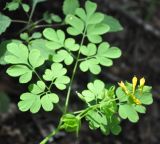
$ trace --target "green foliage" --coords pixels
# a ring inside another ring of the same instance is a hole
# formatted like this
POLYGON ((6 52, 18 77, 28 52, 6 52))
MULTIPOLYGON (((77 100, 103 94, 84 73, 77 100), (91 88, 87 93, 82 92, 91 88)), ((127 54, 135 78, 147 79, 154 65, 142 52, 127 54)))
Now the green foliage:
MULTIPOLYGON (((140 79, 140 84, 137 84, 137 79, 135 76, 132 80, 132 84, 127 82, 126 83, 120 82, 118 88, 113 85, 108 85, 95 77, 95 81, 87 83, 87 89, 81 91, 81 93, 77 92, 78 97, 84 102, 85 108, 79 111, 69 111, 69 105, 70 96, 72 96, 73 85, 78 66, 82 72, 89 72, 96 75, 100 74, 102 67, 109 67, 113 65, 113 60, 119 58, 121 55, 121 50, 117 47, 113 46, 107 42, 103 41, 103 37, 104 33, 121 31, 123 29, 119 21, 112 17, 97 11, 97 4, 88 0, 85 2, 85 6, 81 8, 78 0, 64 0, 63 7, 63 12, 65 16, 64 21, 60 16, 53 13, 53 11, 44 13, 41 19, 34 21, 33 17, 37 4, 38 4, 47 0, 32 0, 31 7, 20 0, 13 0, 5 5, 9 11, 14 11, 21 7, 29 16, 28 21, 18 20, 12 20, 7 16, 0 13, 0 34, 6 31, 6 30, 12 22, 24 23, 24 27, 21 31, 20 36, 20 40, 6 40, 0 43, 0 64, 11 64, 7 70, 8 75, 19 78, 19 83, 28 83, 28 91, 21 94, 19 103, 18 104, 19 109, 24 112, 29 111, 32 113, 37 113, 42 109, 47 112, 52 111, 57 104, 62 113, 57 129, 44 139, 40 144, 46 144, 51 137, 56 134, 62 129, 68 132, 77 132, 77 137, 81 127, 81 123, 84 119, 88 122, 90 130, 100 130, 105 135, 113 134, 118 135, 121 131, 120 123, 122 119, 128 119, 132 122, 137 122, 139 119, 139 114, 144 114, 146 111, 146 105, 152 104, 153 100, 151 92, 151 87, 145 85, 145 78, 140 79), (44 27, 43 32, 37 31, 37 28, 41 28, 44 27), (67 93, 60 91, 67 89, 67 93), (65 27, 60 29, 60 25, 65 27), (65 99, 65 104, 63 99, 65 99)), ((0 100, 0 109, 6 105, 1 104, 1 101, 6 100, 7 102, 7 98, 2 96, 2 100, 0 100)))
POLYGON ((70 79, 67 75, 66 77, 65 75, 67 71, 64 67, 63 69, 63 65, 59 63, 53 63, 51 67, 51 69, 46 69, 45 74, 44 73, 43 78, 47 81, 51 81, 58 89, 63 90, 66 88, 66 83, 67 85, 70 81, 70 79))
POLYGON ((118 20, 111 16, 107 15, 105 15, 104 18, 103 22, 107 24, 110 28, 109 32, 116 32, 124 30, 123 29, 122 25, 120 24, 118 20))
POLYGON ((53 13, 46 12, 43 14, 43 18, 45 22, 51 24, 53 22, 57 22, 58 23, 62 22, 62 21, 61 17, 53 13))
POLYGON ((11 19, 7 16, 6 16, 1 13, 0 14, 0 35, 4 32, 5 32, 8 27, 9 27, 11 23, 11 19))
POLYGON ((77 132, 77 135, 80 129, 81 123, 80 119, 75 116, 71 114, 67 114, 63 116, 61 120, 62 122, 62 126, 60 127, 64 129, 68 132, 77 132))
POLYGON ((110 132, 114 134, 115 135, 119 134, 121 130, 120 124, 120 120, 117 116, 116 114, 117 110, 117 106, 115 101, 114 88, 114 87, 109 88, 111 89, 106 89, 105 84, 100 80, 96 80, 92 83, 89 83, 87 86, 88 90, 86 90, 82 91, 82 94, 78 93, 78 95, 82 100, 86 102, 89 107, 88 109, 89 109, 85 114, 86 119, 89 123, 89 125, 90 129, 95 130, 99 128, 102 132, 102 133, 106 135, 110 134, 110 132))
POLYGON ((20 45, 21 41, 17 40, 13 40, 15 39, 11 40, 7 40, 0 43, 0 64, 2 65, 6 65, 7 63, 4 59, 6 55, 10 54, 9 53, 7 50, 7 44, 11 43, 12 42, 19 43, 20 45))
POLYGON ((10 2, 7 2, 5 8, 6 9, 8 9, 10 11, 14 11, 18 9, 20 4, 21 3, 15 0, 14 0, 10 2))
POLYGON ((87 32, 86 36, 87 36, 89 41, 93 43, 98 43, 102 42, 102 38, 101 35, 102 35, 109 31, 110 27, 106 24, 103 22, 104 16, 104 14, 97 12, 96 13, 97 5, 95 3, 88 1, 87 1, 85 5, 85 9, 81 8, 77 8, 75 14, 76 15, 68 15, 65 20, 67 24, 71 25, 72 26, 68 28, 67 31, 69 34, 75 36, 83 33, 83 31, 85 31, 87 32))
POLYGON ((74 39, 73 38, 69 38, 65 39, 65 33, 61 30, 59 30, 55 31, 55 30, 50 28, 46 28, 43 32, 44 37, 49 40, 46 43, 46 47, 49 49, 56 50, 55 53, 55 55, 53 57, 53 61, 56 62, 60 62, 64 61, 65 64, 68 65, 72 64, 74 59, 73 56, 71 52, 74 51, 80 50, 79 49, 79 45, 77 44, 76 43, 74 39), (62 49, 63 48, 65 49, 62 49))
POLYGON ((151 87, 147 86, 144 86, 142 91, 140 88, 140 86, 138 86, 135 92, 136 93, 133 93, 132 88, 133 84, 127 83, 126 82, 126 87, 129 91, 129 93, 127 95, 121 87, 118 88, 116 92, 116 94, 118 98, 120 103, 118 112, 119 112, 120 117, 123 119, 129 119, 129 121, 133 122, 137 122, 139 120, 139 116, 138 113, 142 113, 142 114, 146 112, 146 110, 145 105, 149 105, 153 103, 153 100, 152 95, 150 91, 151 91, 151 87), (141 104, 139 105, 136 104, 134 98, 135 98, 140 101, 141 104))
POLYGON ((59 30, 55 31, 55 30, 50 28, 46 28, 43 32, 44 37, 49 40, 46 44, 47 47, 51 49, 54 49, 55 50, 63 47, 63 45, 65 38, 65 33, 61 30, 59 30))
POLYGON ((74 14, 76 9, 79 7, 79 1, 77 0, 64 0, 63 7, 63 13, 66 15, 70 14, 74 14))
POLYGON ((27 4, 24 4, 23 2, 22 6, 23 10, 27 13, 29 12, 30 8, 31 7, 27 4))
POLYGON ((80 69, 84 72, 85 72, 89 70, 91 73, 95 74, 99 74, 101 72, 101 68, 100 65, 105 66, 107 66, 108 67, 113 65, 113 63, 112 59, 119 58, 121 56, 121 52, 119 48, 115 47, 110 47, 110 45, 107 43, 105 42, 101 43, 98 47, 98 49, 95 44, 88 44, 87 48, 86 46, 82 46, 81 49, 81 53, 86 56, 88 56, 81 62, 80 66, 80 69))
POLYGON ((33 113, 37 113, 40 109, 42 105, 42 108, 46 111, 52 111, 54 107, 54 103, 55 104, 59 102, 59 97, 54 93, 45 92, 46 86, 44 82, 40 81, 39 81, 35 84, 31 84, 29 87, 29 91, 31 92, 23 93, 20 97, 21 101, 18 104, 19 109, 24 112, 29 110, 33 113))
POLYGON ((11 2, 7 2, 5 8, 6 9, 8 9, 8 11, 17 11, 15 10, 19 9, 19 8, 21 5, 23 9, 27 14, 29 12, 30 8, 30 6, 28 4, 24 3, 22 3, 22 0, 12 0, 11 2))
POLYGON ((30 81, 32 77, 32 72, 33 74, 34 69, 42 65, 43 65, 44 61, 43 56, 42 58, 39 50, 34 49, 29 52, 27 47, 23 44, 11 43, 7 45, 7 49, 10 54, 9 53, 6 57, 5 55, 5 60, 7 63, 14 64, 14 65, 9 67, 7 70, 7 72, 10 76, 15 77, 20 77, 19 80, 20 83, 26 83, 30 81))
POLYGON ((50 49, 47 48, 45 43, 48 42, 46 40, 42 39, 34 39, 36 40, 31 40, 28 45, 29 49, 29 50, 36 49, 40 51, 41 55, 43 58, 43 59, 47 60, 51 59, 49 58, 52 57, 54 53, 54 51, 50 49))

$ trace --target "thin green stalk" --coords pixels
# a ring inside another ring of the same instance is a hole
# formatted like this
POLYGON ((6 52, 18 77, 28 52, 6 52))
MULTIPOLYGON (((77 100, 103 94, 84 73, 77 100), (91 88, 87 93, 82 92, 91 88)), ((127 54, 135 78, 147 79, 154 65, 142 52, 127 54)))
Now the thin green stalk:
POLYGON ((12 20, 12 22, 17 23, 22 23, 27 24, 28 22, 27 21, 19 20, 12 20))
MULTIPOLYGON (((71 78, 70 84, 69 85, 67 95, 65 106, 64 115, 67 111, 69 102, 72 86, 73 82, 76 72, 79 60, 80 56, 80 51, 81 50, 79 49, 75 64, 71 78)), ((87 28, 85 28, 82 38, 80 46, 81 49, 81 47, 83 45, 85 37, 86 29, 87 28)))
MULTIPOLYGON (((32 69, 34 73, 35 73, 39 80, 43 82, 43 80, 39 75, 34 69, 32 69)), ((48 87, 45 83, 45 86, 50 93, 50 87, 48 87)))
POLYGON ((58 27, 66 25, 64 24, 46 24, 42 25, 36 25, 35 28, 39 28, 52 27, 58 27))
POLYGON ((29 18, 28 23, 29 25, 31 21, 36 7, 37 3, 38 2, 35 2, 32 7, 31 12, 29 18))
POLYGON ((52 132, 46 137, 44 137, 46 138, 39 143, 41 144, 46 144, 51 138, 52 137, 58 133, 60 131, 61 127, 61 122, 58 127, 56 128, 58 129, 56 129, 52 132))
POLYGON ((100 103, 91 106, 92 106, 87 108, 88 109, 80 110, 80 111, 74 112, 74 114, 78 114, 77 117, 78 117, 82 119, 87 114, 87 112, 89 112, 90 110, 93 110, 98 108, 104 104, 109 103, 118 100, 118 98, 112 99, 108 101, 103 101, 100 103), (79 114, 78 113, 79 113, 79 114))

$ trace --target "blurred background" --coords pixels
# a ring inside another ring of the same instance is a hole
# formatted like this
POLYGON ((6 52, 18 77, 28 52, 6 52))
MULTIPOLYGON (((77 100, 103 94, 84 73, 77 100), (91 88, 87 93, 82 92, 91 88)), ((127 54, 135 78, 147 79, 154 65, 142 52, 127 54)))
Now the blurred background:
MULTIPOLYGON (((138 76, 140 79, 143 75, 146 79, 147 85, 153 86, 154 103, 148 107, 146 115, 141 115, 140 121, 136 125, 124 120, 122 123, 122 133, 118 136, 104 136, 98 131, 90 131, 86 122, 84 123, 78 141, 74 134, 67 134, 62 132, 54 138, 56 144, 108 144, 159 144, 160 142, 160 88, 160 0, 92 0, 98 4, 98 10, 113 16, 118 19, 125 29, 117 33, 110 33, 105 36, 104 39, 112 44, 112 45, 117 46, 122 50, 123 54, 120 59, 116 60, 113 67, 109 68, 104 68, 102 74, 98 77, 109 83, 111 82, 115 84, 121 80, 126 80, 130 81, 134 75, 138 76)), ((18 110, 17 103, 19 99, 19 95, 27 90, 27 86, 19 84, 17 79, 10 78, 5 72, 8 66, 0 65, 0 138, 0 144, 37 144, 44 137, 53 130, 57 123, 59 112, 55 111, 50 113, 40 112, 39 114, 33 115, 29 113, 23 113, 18 110)), ((42 3, 37 6, 36 11, 33 18, 35 19, 43 14, 43 12, 47 10, 60 15, 63 17, 61 9, 63 0, 48 0, 48 2, 42 3)), ((0 43, 7 39, 14 38, 18 38, 17 31, 24 26, 17 24, 12 24, 5 34, 0 35, 0 43)), ((90 75, 86 76, 85 80, 78 78, 83 76, 80 72, 78 77, 75 82, 74 89, 79 89, 90 79, 90 75)), ((26 19, 21 9, 17 12, 3 12, 4 13, 12 18, 25 20, 26 19)), ((74 97, 72 100, 72 108, 82 104, 74 97)), ((6 0, 0 0, 0 11, 2 13, 6 0)), ((2 49, 0 46, 0 62, 2 49)), ((81 0, 81 4, 84 5, 84 0, 81 0)), ((44 29, 39 29, 37 30, 41 31, 44 29)), ((53 140, 50 144, 54 144, 53 140)), ((27 4, 27 0, 23 0, 25 1, 27 4)))

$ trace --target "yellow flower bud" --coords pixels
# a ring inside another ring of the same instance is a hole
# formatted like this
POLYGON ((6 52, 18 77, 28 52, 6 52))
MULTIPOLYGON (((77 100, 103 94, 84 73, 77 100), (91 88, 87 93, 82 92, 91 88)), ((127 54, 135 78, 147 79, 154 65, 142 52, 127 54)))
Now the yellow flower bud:
POLYGON ((118 84, 123 90, 126 94, 130 94, 129 93, 123 81, 122 81, 119 83, 118 84))
POLYGON ((145 78, 144 77, 140 79, 140 87, 143 87, 145 83, 145 78))
POLYGON ((141 105, 142 104, 140 100, 139 99, 135 99, 134 101, 137 105, 141 105))
POLYGON ((132 90, 134 95, 135 91, 138 79, 137 81, 137 77, 134 76, 132 80, 132 90))
POLYGON ((141 105, 142 104, 140 100, 138 99, 133 95, 131 95, 131 97, 134 103, 138 105, 141 105))

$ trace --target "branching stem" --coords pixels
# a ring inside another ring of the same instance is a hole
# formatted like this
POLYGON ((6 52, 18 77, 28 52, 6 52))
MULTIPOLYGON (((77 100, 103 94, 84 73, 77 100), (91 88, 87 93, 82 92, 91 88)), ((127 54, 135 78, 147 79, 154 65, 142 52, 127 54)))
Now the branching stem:
POLYGON ((71 78, 71 79, 68 89, 66 101, 65 106, 64 114, 66 114, 67 113, 69 101, 71 92, 72 86, 75 76, 78 64, 80 56, 80 51, 82 44, 83 46, 84 41, 86 34, 85 36, 86 31, 86 27, 85 30, 84 30, 81 42, 80 46, 76 60, 75 64, 71 78))

